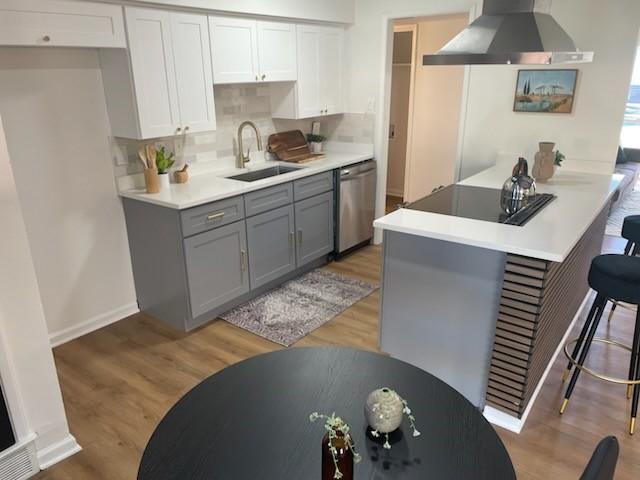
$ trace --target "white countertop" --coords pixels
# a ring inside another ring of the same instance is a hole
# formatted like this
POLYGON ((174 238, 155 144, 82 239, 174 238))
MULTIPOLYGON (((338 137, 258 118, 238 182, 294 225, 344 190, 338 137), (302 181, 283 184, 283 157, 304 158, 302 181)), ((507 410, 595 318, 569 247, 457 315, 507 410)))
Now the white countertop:
POLYGON ((148 194, 142 189, 127 190, 120 192, 121 196, 162 206, 177 209, 185 209, 210 202, 224 199, 331 170, 355 163, 373 158, 373 149, 369 151, 353 152, 327 152, 325 158, 311 162, 298 165, 292 163, 265 161, 257 163, 245 169, 234 169, 190 176, 189 181, 184 184, 171 184, 169 189, 163 190, 156 194, 148 194), (296 171, 252 182, 233 180, 226 177, 252 170, 258 170, 270 167, 279 164, 300 168, 296 171))
MULTIPOLYGON (((374 226, 381 229, 416 235, 557 262, 563 261, 580 239, 619 186, 623 175, 602 175, 559 170, 548 183, 537 183, 537 193, 553 193, 558 197, 523 226, 514 226, 433 213, 403 209, 398 210, 375 221, 374 226)), ((500 164, 458 183, 465 185, 501 189, 513 166, 500 164)))

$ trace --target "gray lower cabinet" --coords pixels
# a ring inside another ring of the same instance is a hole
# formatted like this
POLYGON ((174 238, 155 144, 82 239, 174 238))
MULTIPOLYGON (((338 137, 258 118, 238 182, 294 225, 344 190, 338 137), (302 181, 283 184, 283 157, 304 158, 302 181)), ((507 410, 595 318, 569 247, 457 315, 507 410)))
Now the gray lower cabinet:
POLYGON ((192 314, 194 317, 204 314, 217 307, 226 303, 250 290, 247 259, 247 243, 245 223, 241 221, 184 239, 185 256, 187 276, 192 314))
POLYGON ((215 318, 226 311, 276 287, 281 283, 324 264, 334 248, 334 195, 332 171, 180 211, 128 198, 123 199, 137 298, 140 310, 183 331, 189 331, 215 318))
POLYGON ((295 229, 293 205, 289 205, 251 217, 246 220, 247 230, 251 288, 256 288, 285 275, 295 269, 295 250, 294 235, 295 229))
POLYGON ((295 219, 297 235, 296 260, 297 266, 300 267, 329 253, 334 250, 334 201, 333 190, 295 203, 295 219))

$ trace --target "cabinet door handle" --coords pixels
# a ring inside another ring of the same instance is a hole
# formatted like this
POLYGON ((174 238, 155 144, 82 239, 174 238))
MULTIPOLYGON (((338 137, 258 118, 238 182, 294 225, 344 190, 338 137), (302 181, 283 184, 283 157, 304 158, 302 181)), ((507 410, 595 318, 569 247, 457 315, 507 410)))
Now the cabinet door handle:
POLYGON ((295 242, 295 235, 294 231, 291 231, 289 234, 290 246, 293 246, 295 242))
POLYGON ((177 127, 176 132, 176 133, 180 133, 181 131, 181 127, 177 127))
POLYGON ((217 213, 208 215, 207 218, 208 221, 220 219, 224 217, 225 215, 225 211, 217 213))
POLYGON ((49 35, 46 35, 41 39, 45 42, 50 42, 51 38, 49 35))
POLYGON ((259 75, 256 75, 255 78, 256 81, 259 81, 259 75))
POLYGON ((242 271, 246 271, 247 269, 247 254, 245 250, 241 250, 241 269, 242 271))
POLYGON ((263 81, 266 79, 266 74, 263 74, 261 78, 263 81))
POLYGON ((185 133, 186 132, 188 131, 190 127, 189 126, 185 126, 184 129, 185 133))
POLYGON ((303 233, 302 229, 300 229, 297 231, 298 237, 298 243, 301 244, 303 240, 303 233))

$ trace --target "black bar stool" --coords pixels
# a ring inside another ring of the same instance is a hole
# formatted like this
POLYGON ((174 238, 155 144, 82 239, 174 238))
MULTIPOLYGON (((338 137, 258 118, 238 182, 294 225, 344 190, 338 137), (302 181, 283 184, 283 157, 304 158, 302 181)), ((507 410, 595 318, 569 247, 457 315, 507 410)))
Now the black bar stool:
POLYGON ((634 433, 640 393, 640 309, 636 314, 636 322, 632 346, 630 347, 611 340, 594 337, 605 307, 608 300, 614 300, 634 305, 640 305, 640 257, 615 254, 597 256, 593 259, 589 273, 588 282, 591 288, 596 291, 597 295, 578 338, 570 341, 566 344, 564 350, 569 360, 565 378, 572 368, 576 366, 566 391, 564 400, 560 409, 561 414, 565 411, 581 370, 602 380, 633 387, 633 395, 630 425, 630 434, 634 433), (591 344, 595 341, 621 347, 631 352, 631 357, 628 378, 624 379, 608 377, 583 366, 591 344), (570 344, 575 344, 571 355, 568 351, 570 344))
MULTIPOLYGON (((625 255, 629 255, 636 256, 640 251, 640 215, 633 215, 625 217, 624 221, 621 236, 628 240, 624 252, 625 255)), ((616 309, 620 304, 614 300, 607 320, 610 322, 616 309)), ((622 308, 628 308, 622 303, 622 308)), ((629 389, 628 394, 629 396, 629 389)))

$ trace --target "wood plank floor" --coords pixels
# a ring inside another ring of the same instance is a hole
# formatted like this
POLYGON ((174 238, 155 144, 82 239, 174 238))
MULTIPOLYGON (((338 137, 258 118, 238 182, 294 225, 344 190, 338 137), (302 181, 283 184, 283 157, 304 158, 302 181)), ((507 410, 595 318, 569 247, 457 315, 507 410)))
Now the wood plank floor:
MULTIPOLYGON (((57 348, 54 352, 71 429, 84 451, 36 476, 40 480, 85 479, 102 480, 133 479, 146 442, 162 416, 179 398, 204 378, 240 360, 281 347, 235 327, 223 321, 216 321, 189 334, 181 334, 143 315, 138 314, 57 348)), ((598 440, 605 435, 615 434, 622 443, 617 480, 640 479, 640 433, 634 438, 627 434, 629 404, 623 386, 612 386, 582 375, 566 413, 561 418, 557 412, 564 389, 560 379, 566 361, 559 359, 555 364, 522 433, 518 435, 498 429, 515 465, 520 480, 577 479, 598 440)), ((376 292, 298 342, 295 346, 343 345, 372 350, 377 349, 378 295, 376 292)), ((378 281, 380 270, 380 248, 370 247, 325 268, 369 281, 378 281)), ((594 345, 589 364, 609 371, 626 373, 627 354, 594 345)), ((619 308, 612 323, 603 325, 600 333, 628 342, 632 334, 634 314, 619 308)), ((620 243, 607 243, 607 248, 620 251, 620 243)))

